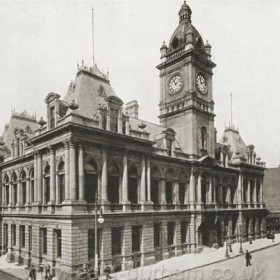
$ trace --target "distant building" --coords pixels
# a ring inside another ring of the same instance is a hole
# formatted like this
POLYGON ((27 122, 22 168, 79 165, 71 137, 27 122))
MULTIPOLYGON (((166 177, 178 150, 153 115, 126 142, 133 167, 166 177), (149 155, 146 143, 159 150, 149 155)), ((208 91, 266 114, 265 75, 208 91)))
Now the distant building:
POLYGON ((269 168, 265 170, 264 185, 264 198, 268 212, 267 219, 267 230, 270 231, 274 231, 279 232, 280 230, 280 202, 279 204, 280 198, 279 192, 280 188, 280 167, 277 167, 273 168, 269 168))
POLYGON ((191 8, 184 2, 179 12, 179 24, 168 43, 161 46, 161 61, 157 68, 160 73, 160 124, 151 123, 139 118, 139 104, 134 100, 126 104, 115 94, 108 77, 96 67, 78 66, 76 78, 70 85, 64 98, 53 92, 47 95, 45 100, 47 107, 47 121, 39 120, 40 125, 33 136, 28 139, 28 145, 17 148, 18 130, 13 136, 10 152, 0 165, 2 182, 1 189, 2 199, 1 254, 7 254, 7 259, 25 265, 46 263, 73 276, 84 262, 94 263, 94 205, 96 194, 105 220, 98 228, 98 249, 101 272, 106 265, 112 264, 116 271, 150 264, 187 253, 200 253, 204 246, 223 246, 226 237, 233 242, 238 241, 240 236, 245 240, 250 236, 260 238, 266 234, 265 205, 263 199, 263 178, 265 165, 257 155, 253 145, 247 146, 231 123, 224 131, 220 143, 216 141, 215 119, 212 80, 214 63, 211 59, 211 45, 204 41, 191 22, 191 8))

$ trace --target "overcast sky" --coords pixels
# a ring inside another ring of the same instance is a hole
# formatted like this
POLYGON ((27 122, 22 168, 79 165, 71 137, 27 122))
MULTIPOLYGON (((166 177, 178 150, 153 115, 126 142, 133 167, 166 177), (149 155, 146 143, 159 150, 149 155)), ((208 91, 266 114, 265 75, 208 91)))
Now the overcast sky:
MULTIPOLYGON (((117 95, 125 102, 136 99, 140 102, 140 118, 157 122, 159 95, 159 73, 155 67, 160 61, 160 48, 163 41, 168 42, 178 23, 178 12, 183 1, 179 0, 66 0, 43 0, 7 1, 0 0, 0 94, 1 98, 0 115, 0 131, 2 131, 5 123, 9 121, 12 107, 17 111, 26 110, 30 113, 34 113, 45 118, 45 107, 44 99, 49 92, 56 92, 64 96, 71 79, 75 78, 77 61, 83 58, 88 66, 92 63, 91 6, 95 8, 95 56, 99 68, 105 72, 109 69, 111 83, 117 95)), ((212 46, 212 60, 218 65, 214 70, 213 85, 216 117, 215 122, 219 139, 224 129, 224 123, 230 121, 230 93, 233 93, 233 121, 237 125, 246 144, 254 144, 258 154, 266 162, 268 167, 276 166, 280 164, 280 45, 280 0, 255 1, 233 0, 187 0, 192 10, 192 23, 198 30, 204 40, 208 40, 212 46)))

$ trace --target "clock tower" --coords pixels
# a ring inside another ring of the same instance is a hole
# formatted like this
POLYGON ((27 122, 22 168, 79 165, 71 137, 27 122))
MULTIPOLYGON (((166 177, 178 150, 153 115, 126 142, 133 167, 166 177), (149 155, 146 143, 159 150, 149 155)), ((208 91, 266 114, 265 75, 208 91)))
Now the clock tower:
POLYGON ((212 69, 216 66, 211 60, 211 47, 208 42, 204 43, 202 37, 192 24, 191 19, 192 11, 185 1, 179 12, 179 24, 172 36, 168 46, 164 43, 161 48, 161 62, 157 67, 160 72, 160 113, 159 117, 161 125, 175 130, 180 147, 184 153, 189 154, 190 158, 198 158, 207 155, 214 157, 214 104, 212 90, 212 69))

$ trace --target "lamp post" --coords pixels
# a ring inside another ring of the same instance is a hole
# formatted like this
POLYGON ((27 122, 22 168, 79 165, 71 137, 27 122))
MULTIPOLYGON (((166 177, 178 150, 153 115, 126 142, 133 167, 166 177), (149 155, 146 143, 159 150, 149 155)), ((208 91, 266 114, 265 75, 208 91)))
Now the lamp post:
POLYGON ((225 258, 229 258, 228 246, 227 241, 227 234, 228 228, 226 225, 225 229, 226 233, 225 240, 226 244, 224 245, 226 245, 225 258))
POLYGON ((95 259, 94 268, 94 272, 96 279, 98 276, 99 269, 98 260, 98 223, 103 224, 104 222, 104 217, 103 219, 101 208, 100 209, 99 217, 97 218, 98 215, 97 206, 99 206, 99 204, 97 205, 98 198, 98 194, 96 191, 95 202, 95 259))
POLYGON ((244 252, 242 246, 242 225, 239 225, 239 237, 240 245, 239 254, 244 254, 244 252))

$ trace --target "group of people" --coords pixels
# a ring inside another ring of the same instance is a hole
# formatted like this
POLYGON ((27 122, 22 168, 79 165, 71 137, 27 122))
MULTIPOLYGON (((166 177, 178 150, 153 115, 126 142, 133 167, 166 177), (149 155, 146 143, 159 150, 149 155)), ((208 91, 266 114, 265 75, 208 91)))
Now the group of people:
MULTIPOLYGON (((47 266, 45 268, 45 272, 44 279, 47 280, 51 280, 53 278, 51 272, 51 268, 49 264, 47 264, 47 266)), ((36 280, 37 273, 36 269, 33 264, 30 269, 29 276, 31 280, 36 280)))

